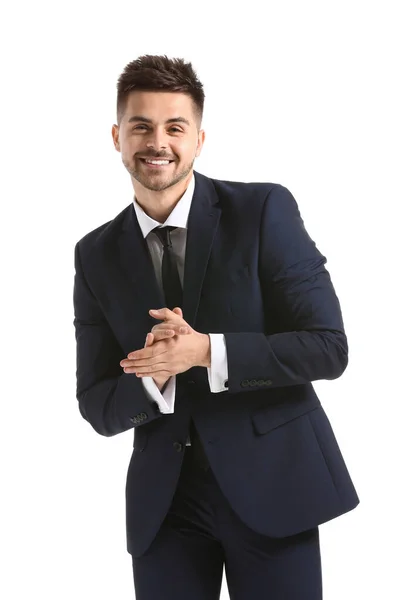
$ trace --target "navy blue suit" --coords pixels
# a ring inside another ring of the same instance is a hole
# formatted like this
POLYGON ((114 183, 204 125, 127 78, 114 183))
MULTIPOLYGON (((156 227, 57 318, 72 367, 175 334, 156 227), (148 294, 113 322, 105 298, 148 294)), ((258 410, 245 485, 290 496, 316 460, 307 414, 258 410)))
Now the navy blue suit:
POLYGON ((211 179, 195 171, 196 185, 189 216, 182 307, 184 319, 198 332, 225 334, 228 362, 227 392, 211 393, 205 367, 195 367, 177 376, 175 413, 164 415, 147 398, 140 379, 123 371, 119 363, 129 352, 143 347, 146 335, 155 323, 147 311, 164 306, 145 241, 141 233, 132 203, 111 221, 84 236, 75 246, 75 270, 74 300, 77 347, 77 397, 81 414, 99 434, 109 437, 134 428, 134 446, 126 481, 127 550, 136 558, 147 552, 169 510, 180 475, 191 417, 194 421, 215 477, 226 500, 243 523, 257 533, 277 539, 304 532, 353 509, 359 500, 331 427, 311 381, 339 378, 348 364, 348 348, 339 302, 325 265, 326 261, 305 229, 295 198, 285 187, 271 183, 242 183, 211 179))

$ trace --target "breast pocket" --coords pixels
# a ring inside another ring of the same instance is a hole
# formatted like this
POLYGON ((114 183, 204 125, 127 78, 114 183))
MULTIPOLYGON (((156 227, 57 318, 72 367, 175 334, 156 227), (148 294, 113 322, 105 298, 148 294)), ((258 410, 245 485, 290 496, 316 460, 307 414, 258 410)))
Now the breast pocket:
POLYGON ((229 265, 226 270, 226 274, 227 278, 234 282, 237 282, 243 280, 250 277, 250 269, 248 265, 241 265, 239 266, 231 269, 230 270, 229 265))
POLYGON ((230 307, 237 307, 243 310, 243 307, 252 295, 253 289, 251 274, 249 266, 244 264, 238 265, 232 267, 227 266, 214 269, 206 274, 202 290, 201 299, 205 306, 215 310, 219 309, 223 310, 230 307))

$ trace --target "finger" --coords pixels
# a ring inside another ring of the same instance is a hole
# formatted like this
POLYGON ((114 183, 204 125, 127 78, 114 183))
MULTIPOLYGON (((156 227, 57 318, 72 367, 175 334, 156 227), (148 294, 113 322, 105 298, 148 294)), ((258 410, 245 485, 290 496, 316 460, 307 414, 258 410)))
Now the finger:
POLYGON ((176 329, 172 330, 163 329, 153 331, 154 341, 157 341, 162 339, 176 337, 174 336, 181 335, 187 335, 191 332, 189 328, 185 327, 177 327, 176 329))
POLYGON ((157 319, 164 320, 170 318, 172 317, 170 316, 177 316, 171 310, 165 307, 164 308, 158 309, 150 309, 149 312, 153 317, 157 319))
POLYGON ((172 374, 168 371, 162 370, 158 371, 148 372, 135 373, 138 378, 149 376, 147 377, 163 377, 167 379, 167 378, 171 377, 172 374))
POLYGON ((152 345, 154 341, 154 335, 152 333, 148 333, 146 337, 146 339, 144 347, 147 347, 152 345))
POLYGON ((154 333, 154 331, 161 331, 159 330, 167 331, 173 329, 177 324, 163 322, 157 324, 152 327, 151 332, 154 333))
POLYGON ((159 341, 163 339, 175 337, 176 333, 174 330, 164 329, 158 329, 160 330, 155 330, 152 334, 155 342, 159 341))
POLYGON ((173 311, 165 307, 160 309, 150 309, 149 312, 152 317, 161 320, 165 320, 169 319, 173 321, 176 320, 175 317, 179 317, 183 319, 183 313, 180 307, 175 307, 173 311))
POLYGON ((168 363, 164 361, 156 362, 150 361, 143 361, 144 364, 140 364, 142 361, 131 361, 131 364, 124 367, 124 371, 127 373, 133 373, 137 374, 146 373, 150 373, 154 374, 155 372, 159 377, 161 371, 165 371, 168 363))
POLYGON ((158 344, 154 343, 151 347, 139 349, 129 353, 126 359, 123 359, 120 364, 125 363, 120 366, 130 366, 137 363, 139 361, 144 361, 144 360, 152 362, 159 356, 165 353, 169 350, 168 342, 163 344, 161 339, 158 344))
POLYGON ((154 325, 152 328, 151 332, 154 334, 159 331, 172 331, 175 333, 185 333, 188 329, 189 328, 185 325, 180 323, 159 323, 161 324, 154 325))

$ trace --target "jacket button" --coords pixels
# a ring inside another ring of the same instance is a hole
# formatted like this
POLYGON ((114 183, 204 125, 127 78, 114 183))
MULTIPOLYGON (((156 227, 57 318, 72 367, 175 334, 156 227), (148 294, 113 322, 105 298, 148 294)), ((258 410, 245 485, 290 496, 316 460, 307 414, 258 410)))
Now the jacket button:
POLYGON ((182 444, 178 442, 174 442, 173 445, 173 446, 177 452, 183 451, 182 450, 182 444))

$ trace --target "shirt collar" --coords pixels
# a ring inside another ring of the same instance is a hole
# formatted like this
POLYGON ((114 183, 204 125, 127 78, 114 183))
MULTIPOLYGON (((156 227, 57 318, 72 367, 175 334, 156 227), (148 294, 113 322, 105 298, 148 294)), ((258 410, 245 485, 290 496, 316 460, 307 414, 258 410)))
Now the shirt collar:
POLYGON ((134 194, 133 204, 138 222, 144 238, 155 228, 161 226, 172 226, 187 229, 187 223, 193 197, 195 184, 194 172, 186 190, 170 214, 165 223, 160 223, 146 214, 138 203, 135 195, 134 194))

